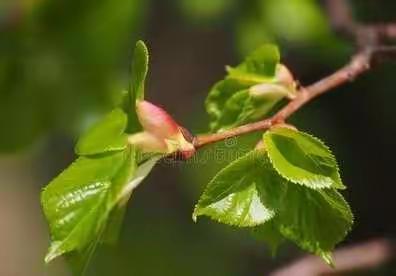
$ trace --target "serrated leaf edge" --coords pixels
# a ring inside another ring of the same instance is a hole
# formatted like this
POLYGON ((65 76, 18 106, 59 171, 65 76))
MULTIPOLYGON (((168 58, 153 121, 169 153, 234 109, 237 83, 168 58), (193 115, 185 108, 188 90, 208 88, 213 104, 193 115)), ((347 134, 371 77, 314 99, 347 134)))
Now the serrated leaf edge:
MULTIPOLYGON (((272 166, 281 177, 292 183, 296 184, 316 190, 331 188, 339 189, 341 190, 346 189, 346 185, 343 185, 341 177, 339 171, 339 167, 336 161, 336 159, 329 148, 319 139, 307 133, 300 131, 298 131, 299 133, 307 136, 314 139, 315 140, 325 147, 327 151, 328 151, 330 156, 336 164, 336 170, 338 179, 339 179, 342 186, 338 186, 334 181, 334 180, 327 176, 324 178, 328 178, 332 184, 327 185, 317 186, 316 187, 308 185, 304 182, 298 181, 291 179, 282 173, 277 167, 274 163, 273 160, 267 150, 267 154, 272 166), (332 186, 335 184, 337 187, 332 186)), ((278 128, 282 128, 279 126, 275 126, 263 134, 263 138, 265 147, 268 148, 268 145, 266 144, 265 137, 269 135, 271 129, 278 128)), ((287 127, 281 127, 285 128, 287 127)))

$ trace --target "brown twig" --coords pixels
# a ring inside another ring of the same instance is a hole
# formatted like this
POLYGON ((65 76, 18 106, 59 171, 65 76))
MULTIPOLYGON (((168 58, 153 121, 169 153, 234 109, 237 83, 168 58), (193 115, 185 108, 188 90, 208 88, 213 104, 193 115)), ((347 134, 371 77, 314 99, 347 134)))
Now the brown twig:
POLYGON ((355 35, 359 26, 353 19, 352 12, 350 9, 350 7, 345 0, 326 0, 325 4, 330 21, 331 25, 332 25, 333 29, 340 33, 351 37, 355 40, 355 35))
POLYGON ((387 239, 379 238, 355 245, 347 246, 339 249, 334 252, 333 256, 335 267, 335 269, 325 264, 319 257, 313 256, 306 256, 270 274, 272 276, 285 276, 289 275, 298 276, 338 275, 342 275, 347 272, 360 270, 365 270, 377 267, 389 261, 395 257, 396 249, 394 242, 387 239))
POLYGON ((307 87, 302 87, 298 92, 297 96, 273 116, 264 120, 244 125, 218 133, 202 135, 199 135, 194 138, 194 145, 197 149, 206 145, 234 137, 253 132, 265 130, 277 124, 282 123, 300 108, 315 98, 332 90, 337 87, 353 80, 365 72, 369 70, 374 61, 382 61, 383 59, 396 58, 396 46, 389 46, 382 43, 382 38, 396 38, 396 23, 367 26, 360 25, 353 20, 348 7, 343 0, 331 0, 327 2, 330 9, 330 14, 338 28, 346 30, 349 34, 353 34, 355 41, 360 49, 347 65, 328 76, 307 87), (362 30, 370 30, 368 34, 362 30))
POLYGON ((353 39, 359 48, 363 48, 370 46, 380 45, 389 41, 396 39, 396 23, 385 23, 365 25, 358 22, 353 18, 351 10, 347 0, 326 0, 326 6, 330 21, 331 24, 335 30, 344 35, 353 39))

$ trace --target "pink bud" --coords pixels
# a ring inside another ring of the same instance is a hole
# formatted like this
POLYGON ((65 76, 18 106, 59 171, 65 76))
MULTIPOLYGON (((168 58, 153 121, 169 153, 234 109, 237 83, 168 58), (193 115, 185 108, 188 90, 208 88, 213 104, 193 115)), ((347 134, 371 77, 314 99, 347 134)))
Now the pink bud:
POLYGON ((145 131, 149 132, 162 139, 173 137, 179 133, 179 129, 178 125, 168 113, 161 108, 147 101, 139 101, 137 104, 137 112, 138 118, 141 124, 145 131))
POLYGON ((171 154, 172 153, 179 152, 186 159, 190 157, 195 153, 195 149, 192 143, 186 140, 182 130, 169 114, 161 108, 147 101, 138 101, 136 108, 138 118, 144 130, 145 131, 131 135, 130 135, 128 139, 130 143, 138 146, 142 150, 146 152, 158 152, 171 154))

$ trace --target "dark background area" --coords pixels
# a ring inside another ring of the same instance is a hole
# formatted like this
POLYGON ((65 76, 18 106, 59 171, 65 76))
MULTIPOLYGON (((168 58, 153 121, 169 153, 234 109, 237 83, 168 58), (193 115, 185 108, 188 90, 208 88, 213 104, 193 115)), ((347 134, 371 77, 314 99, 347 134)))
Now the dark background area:
MULTIPOLYGON (((276 42, 281 50, 283 60, 302 84, 306 85, 327 75, 348 61, 353 51, 353 45, 333 32, 321 1, 305 0, 188 0, 159 1, 127 0, 58 0, 3 0, 0 4, 0 234, 0 275, 11 276, 34 275, 69 275, 62 259, 45 268, 43 259, 48 243, 47 227, 40 208, 40 189, 74 159, 73 146, 79 134, 120 101, 121 92, 128 84, 130 59, 135 41, 142 38, 148 44, 151 56, 146 98, 164 107, 184 126, 196 134, 208 131, 208 120, 203 104, 211 85, 223 77, 225 64, 235 65, 250 51, 263 43, 276 42)), ((120 241, 115 248, 101 248, 90 267, 90 275, 264 275, 305 254, 291 244, 282 246, 277 257, 272 259, 269 249, 244 231, 221 225, 204 218, 195 223, 190 219, 193 207, 204 187, 217 170, 233 159, 229 156, 214 158, 225 149, 234 152, 248 149, 254 139, 252 135, 227 144, 223 142, 205 149, 194 162, 175 164, 162 163, 137 190, 130 202, 120 241)), ((396 193, 394 164, 396 124, 395 64, 387 64, 375 68, 352 83, 343 86, 311 103, 293 116, 291 122, 300 129, 321 138, 333 151, 339 161, 344 182, 349 188, 344 194, 355 213, 355 225, 343 244, 358 243, 374 237, 394 238, 396 231, 394 198, 396 193)), ((367 23, 396 20, 396 1, 350 1, 356 19, 367 23)), ((368 272, 372 275, 396 275, 394 264, 368 272)))

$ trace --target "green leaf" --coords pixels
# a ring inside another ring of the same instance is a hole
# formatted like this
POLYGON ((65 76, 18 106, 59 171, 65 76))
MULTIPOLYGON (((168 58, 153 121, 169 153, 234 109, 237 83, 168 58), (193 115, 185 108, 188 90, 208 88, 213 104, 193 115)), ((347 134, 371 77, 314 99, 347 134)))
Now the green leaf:
POLYGON ((126 108, 128 115, 128 132, 131 133, 138 131, 140 127, 137 117, 135 109, 136 101, 144 99, 145 81, 148 72, 149 56, 148 48, 143 41, 139 40, 136 44, 134 51, 131 68, 131 82, 129 90, 129 102, 126 108))
POLYGON ((228 70, 230 77, 236 79, 240 80, 243 82, 264 82, 269 79, 275 76, 276 68, 280 60, 280 55, 278 47, 270 44, 266 44, 261 46, 248 56, 243 63, 234 68, 229 67, 228 70))
POLYGON ((104 226, 108 213, 108 191, 110 190, 111 182, 118 172, 126 157, 124 152, 115 152, 103 156, 87 157, 80 157, 63 172, 51 182, 42 192, 42 206, 50 227, 52 243, 46 258, 46 263, 60 255, 74 250, 81 251, 88 247, 104 226))
POLYGON ((76 146, 75 151, 78 155, 89 155, 113 151, 117 151, 124 150, 127 146, 127 137, 124 132, 127 124, 127 116, 121 109, 117 108, 108 114, 101 120, 92 126, 79 140, 76 146))
POLYGON ((43 190, 41 199, 44 212, 50 227, 52 244, 44 261, 48 262, 61 255, 66 254, 66 258, 70 261, 77 274, 82 274, 90 258, 99 242, 114 242, 117 238, 125 210, 125 206, 132 192, 148 174, 157 161, 159 157, 150 158, 136 168, 136 151, 133 147, 129 147, 123 151, 113 152, 97 155, 80 157, 58 176, 43 190))
POLYGON ((332 187, 340 189, 346 188, 342 183, 339 173, 337 162, 329 149, 318 139, 313 137, 308 134, 284 127, 276 127, 271 129, 264 134, 264 143, 271 161, 274 167, 281 176, 294 183, 300 184, 315 189, 332 187))
MULTIPOLYGON (((211 130, 219 132, 263 117, 268 114, 277 103, 284 98, 287 94, 275 96, 258 98, 252 95, 251 88, 257 85, 264 84, 272 84, 276 82, 276 73, 280 57, 278 48, 276 46, 267 44, 259 48, 246 58, 244 62, 234 68, 227 66, 227 74, 224 80, 217 82, 211 89, 205 103, 206 109, 211 118, 210 126, 211 130)), ((290 88, 285 88, 286 91, 290 88)))
POLYGON ((206 111, 211 117, 210 127, 212 131, 218 130, 222 125, 220 120, 224 120, 223 112, 229 112, 224 107, 229 98, 240 91, 247 91, 250 85, 243 84, 236 80, 226 78, 226 79, 220 81, 215 84, 211 89, 206 99, 205 103, 206 111))
POLYGON ((260 150, 255 150, 234 161, 220 171, 210 182, 195 208, 192 219, 196 220, 197 216, 204 215, 211 217, 213 219, 226 224, 242 227, 256 226, 265 222, 273 217, 278 206, 279 199, 282 195, 284 186, 276 180, 279 178, 271 168, 265 152, 260 150))
POLYGON ((288 186, 284 202, 280 210, 278 219, 279 229, 283 236, 293 241, 303 249, 320 256, 331 265, 331 252, 337 243, 343 240, 348 232, 351 228, 353 221, 353 216, 350 208, 342 196, 334 189, 325 189, 315 190, 300 186, 291 183, 288 186))
MULTIPOLYGON (((285 96, 280 96, 276 97, 272 96, 271 98, 255 98, 250 93, 244 102, 240 111, 237 117, 234 121, 234 124, 230 125, 230 127, 235 127, 249 122, 258 120, 262 118, 272 110, 273 108, 285 96)), ((221 131, 229 127, 219 129, 221 131)), ((230 97, 229 101, 232 99, 230 97)), ((239 105, 241 104, 239 101, 239 105)))
POLYGON ((205 215, 219 222, 240 227, 253 227, 252 231, 254 236, 268 243, 274 255, 278 246, 285 238, 292 241, 305 250, 321 257, 331 265, 331 252, 337 243, 344 238, 352 226, 353 218, 350 208, 341 195, 334 188, 312 189, 304 185, 295 185, 277 173, 268 157, 269 153, 263 149, 252 151, 231 163, 220 171, 210 182, 195 208, 193 215, 194 220, 201 215, 205 215))
MULTIPOLYGON (((133 57, 132 64, 132 85, 131 89, 134 100, 144 100, 144 91, 145 81, 148 71, 149 54, 147 47, 143 41, 139 40, 136 44, 133 57)), ((134 104, 134 102, 131 103, 134 104)))
POLYGON ((249 101, 250 98, 248 90, 242 90, 235 93, 227 99, 218 120, 216 124, 220 127, 218 131, 231 128, 238 124, 238 119, 241 115, 245 107, 245 103, 249 101))

